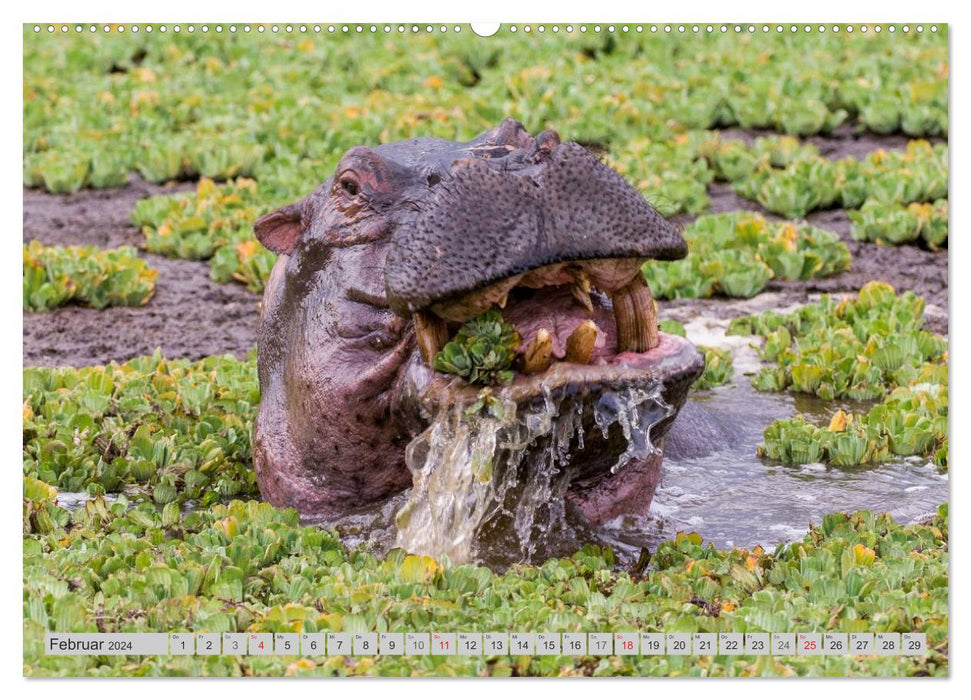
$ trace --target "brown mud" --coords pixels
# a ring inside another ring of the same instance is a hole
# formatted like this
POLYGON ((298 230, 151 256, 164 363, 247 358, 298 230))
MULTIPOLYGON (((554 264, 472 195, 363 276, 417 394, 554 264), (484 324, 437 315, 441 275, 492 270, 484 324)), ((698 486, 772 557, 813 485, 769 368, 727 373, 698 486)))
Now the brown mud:
MULTIPOLYGON (((25 366, 74 366, 95 365, 150 354, 160 347, 165 357, 197 359, 207 355, 231 353, 240 358, 254 347, 258 297, 237 284, 219 284, 209 279, 209 263, 168 258, 140 251, 141 257, 159 272, 154 296, 144 307, 110 307, 101 311, 69 305, 49 312, 23 314, 23 361, 25 366)), ((56 195, 24 188, 23 242, 34 240, 50 245, 138 246, 144 241, 141 233, 128 219, 137 199, 193 188, 191 183, 180 183, 174 186, 156 186, 133 178, 125 187, 108 190, 85 190, 69 195, 56 195)))
MULTIPOLYGON (((162 257, 141 251, 141 256, 159 272, 155 294, 145 307, 94 310, 70 305, 50 312, 24 314, 23 361, 25 366, 91 365, 124 360, 161 350, 167 357, 196 359, 207 355, 231 353, 240 358, 254 347, 259 297, 237 284, 218 284, 209 279, 209 264, 162 257)), ((853 254, 852 270, 829 278, 802 282, 771 281, 767 288, 783 306, 807 302, 814 294, 854 292, 870 280, 889 281, 898 291, 913 290, 928 300, 927 326, 940 333, 948 332, 948 251, 932 252, 908 245, 894 247, 853 241, 849 236, 850 222, 844 210, 815 211, 806 218, 814 225, 839 233, 853 254)), ((103 248, 124 245, 141 246, 143 235, 128 220, 137 199, 193 188, 191 182, 157 187, 133 177, 125 187, 108 190, 88 190, 62 196, 24 188, 23 240, 58 245, 92 244, 103 248)), ((862 156, 878 148, 905 148, 909 138, 900 135, 882 136, 858 133, 844 126, 831 136, 810 138, 827 157, 862 156)), ((712 212, 750 210, 765 213, 757 204, 741 198, 726 183, 714 183, 708 188, 712 212)), ((713 315, 737 315, 736 306, 717 299, 663 301, 661 306, 713 315)), ((761 133, 752 131, 724 130, 724 137, 751 140, 761 133)), ((678 217, 683 224, 694 217, 678 217)))

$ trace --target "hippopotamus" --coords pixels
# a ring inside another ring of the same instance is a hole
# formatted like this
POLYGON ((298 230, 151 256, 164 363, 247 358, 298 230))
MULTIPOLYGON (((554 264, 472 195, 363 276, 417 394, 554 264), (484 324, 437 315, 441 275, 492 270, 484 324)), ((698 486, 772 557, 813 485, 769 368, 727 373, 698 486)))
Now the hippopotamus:
POLYGON ((592 524, 647 511, 659 480, 664 437, 705 362, 690 341, 658 332, 655 303, 641 270, 645 260, 675 260, 687 255, 686 240, 628 182, 584 147, 561 139, 552 129, 531 136, 519 121, 509 118, 467 143, 425 137, 347 150, 331 176, 303 199, 266 214, 253 224, 257 240, 279 256, 266 285, 259 318, 258 369, 262 397, 254 429, 254 469, 263 498, 276 505, 292 507, 309 516, 338 516, 388 499, 413 484, 405 459, 406 446, 427 426, 437 408, 476 388, 432 369, 434 358, 465 321, 497 306, 522 339, 515 375, 507 390, 521 403, 558 391, 583 407, 608 388, 661 385, 670 414, 650 428, 656 455, 617 467, 611 463, 625 452, 623 436, 604 437, 595 425, 574 458, 584 464, 568 498, 592 524))

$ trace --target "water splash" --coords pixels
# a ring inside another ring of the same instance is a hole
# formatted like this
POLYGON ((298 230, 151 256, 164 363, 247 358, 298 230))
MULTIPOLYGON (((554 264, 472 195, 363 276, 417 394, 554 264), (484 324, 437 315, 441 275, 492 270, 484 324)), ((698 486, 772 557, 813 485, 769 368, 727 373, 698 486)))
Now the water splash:
POLYGON ((518 404, 509 398, 508 390, 478 395, 476 402, 459 402, 441 410, 429 427, 408 446, 405 459, 413 474, 414 485, 408 501, 397 515, 397 544, 410 552, 462 562, 481 559, 482 547, 501 547, 507 559, 532 560, 538 546, 566 531, 567 489, 575 479, 616 472, 632 460, 645 459, 657 452, 650 439, 650 427, 674 413, 661 397, 661 383, 649 388, 606 390, 594 399, 546 392, 531 401, 518 404))

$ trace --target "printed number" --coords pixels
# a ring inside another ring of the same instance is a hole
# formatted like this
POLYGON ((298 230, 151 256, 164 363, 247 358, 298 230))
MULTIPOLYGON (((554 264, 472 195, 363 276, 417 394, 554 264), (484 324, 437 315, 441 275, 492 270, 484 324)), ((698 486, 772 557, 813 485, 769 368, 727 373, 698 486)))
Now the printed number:
POLYGON ((920 648, 920 644, 918 641, 914 640, 909 640, 908 643, 908 649, 911 650, 919 650, 920 648))
POLYGON ((571 640, 569 643, 570 649, 574 651, 579 651, 581 648, 581 644, 579 640, 571 640))
POLYGON ((623 641, 622 643, 622 647, 625 651, 629 651, 633 649, 633 642, 628 640, 629 641, 623 641))
POLYGON ((418 639, 414 641, 415 647, 417 650, 421 651, 425 649, 424 640, 422 639, 418 639))
POLYGON ((260 641, 258 645, 259 650, 263 650, 264 648, 264 642, 262 641, 260 641))
POLYGON ((660 642, 656 640, 652 640, 647 642, 647 645, 649 649, 658 650, 660 649, 660 642))
POLYGON ((892 641, 888 640, 882 640, 882 649, 885 650, 892 650, 894 645, 893 645, 892 641))
POLYGON ((284 648, 284 650, 289 650, 291 646, 291 642, 288 640, 284 640, 283 644, 284 648))
POLYGON ((779 644, 779 648, 782 649, 788 649, 789 647, 789 641, 787 640, 785 641, 781 641, 779 644))
POLYGON ((499 640, 490 640, 491 649, 494 651, 501 651, 503 646, 499 640))
POLYGON ((206 643, 206 650, 210 651, 213 650, 213 645, 212 640, 206 640, 205 645, 206 643))
POLYGON ((816 641, 814 640, 806 640, 804 646, 804 650, 816 650, 816 641))
POLYGON ((676 640, 673 645, 675 650, 680 651, 685 650, 686 646, 686 642, 682 640, 676 640))
POLYGON ((310 643, 310 649, 314 651, 317 649, 317 644, 316 640, 312 640, 310 643))
POLYGON ((446 640, 441 640, 439 641, 440 649, 443 650, 447 650, 449 647, 449 642, 446 640))
POLYGON ((864 650, 867 648, 868 644, 866 640, 857 640, 856 650, 864 650))
POLYGON ((231 643, 233 650, 238 650, 239 648, 239 642, 235 640, 234 639, 231 643))
POLYGON ((738 648, 738 642, 735 640, 728 640, 726 643, 726 649, 730 651, 739 649, 738 648))
POLYGON ((754 640, 751 644, 752 649, 755 651, 760 651, 764 649, 764 642, 761 640, 754 640))
POLYGON ((838 651, 838 650, 842 650, 843 646, 841 640, 834 640, 831 644, 831 648, 838 651))
POLYGON ((605 640, 596 640, 595 644, 598 650, 603 650, 605 649, 607 644, 605 640))
POLYGON ((393 640, 388 640, 387 646, 388 646, 389 651, 394 651, 396 648, 396 642, 393 640))
POLYGON ((706 640, 699 640, 701 650, 706 650, 710 649, 711 645, 711 642, 706 640))
POLYGON ((339 650, 342 648, 343 640, 336 640, 337 648, 339 650))

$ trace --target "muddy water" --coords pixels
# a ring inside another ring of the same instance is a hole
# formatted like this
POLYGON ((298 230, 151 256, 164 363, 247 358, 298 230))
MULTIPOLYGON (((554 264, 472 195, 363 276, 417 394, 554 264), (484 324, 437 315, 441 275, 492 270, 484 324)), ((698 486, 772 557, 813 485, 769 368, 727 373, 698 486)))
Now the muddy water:
MULTIPOLYGON (((908 459, 881 465, 850 468, 829 467, 819 463, 791 467, 765 462, 755 456, 765 426, 778 417, 801 412, 820 421, 827 420, 837 405, 811 400, 795 400, 788 395, 759 393, 752 389, 744 376, 734 387, 720 387, 694 399, 714 416, 745 416, 738 429, 737 442, 728 449, 703 457, 678 460, 665 458, 662 481, 653 501, 650 522, 638 524, 642 532, 665 540, 680 531, 696 531, 719 547, 772 545, 802 537, 810 523, 819 523, 823 515, 836 510, 889 511, 899 522, 908 522, 936 509, 948 496, 948 479, 924 459, 908 459)), ((638 538, 618 527, 615 536, 635 545, 638 538)))

